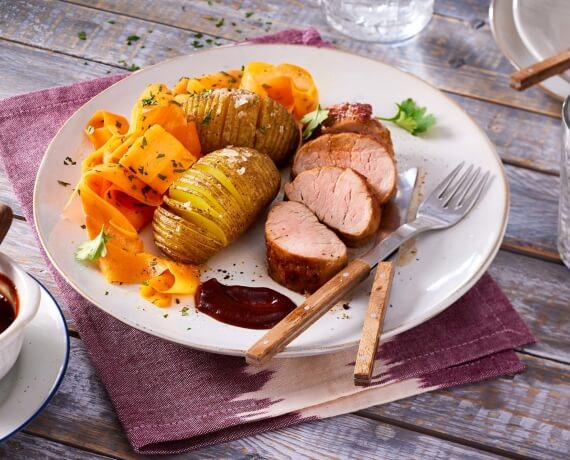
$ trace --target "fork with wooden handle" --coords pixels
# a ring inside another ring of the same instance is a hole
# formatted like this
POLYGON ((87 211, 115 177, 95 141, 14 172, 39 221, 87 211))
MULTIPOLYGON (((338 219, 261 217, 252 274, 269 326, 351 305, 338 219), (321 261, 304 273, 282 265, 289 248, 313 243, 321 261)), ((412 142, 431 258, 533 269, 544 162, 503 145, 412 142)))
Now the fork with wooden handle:
POLYGON ((351 262, 264 335, 246 352, 246 362, 256 366, 262 366, 321 317, 334 304, 367 278, 373 267, 386 258, 406 241, 420 233, 427 231, 447 228, 456 224, 468 214, 486 189, 490 175, 488 171, 480 177, 480 169, 474 170, 472 165, 465 171, 459 180, 454 181, 465 164, 462 163, 449 174, 419 206, 416 220, 403 225, 362 256, 351 262))
POLYGON ((539 83, 544 80, 553 76, 558 75, 570 69, 570 48, 567 49, 525 68, 518 70, 511 75, 510 86, 519 91, 524 90, 539 83))

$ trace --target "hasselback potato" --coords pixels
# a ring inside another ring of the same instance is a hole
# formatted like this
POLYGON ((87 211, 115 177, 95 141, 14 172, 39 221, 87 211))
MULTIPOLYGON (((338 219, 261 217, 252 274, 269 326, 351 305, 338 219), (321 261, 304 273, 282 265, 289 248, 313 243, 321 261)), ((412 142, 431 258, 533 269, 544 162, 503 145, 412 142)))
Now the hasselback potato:
POLYGON ((200 264, 244 233, 264 207, 271 202, 279 190, 280 182, 280 174, 272 160, 266 155, 251 148, 237 147, 228 147, 210 153, 199 160, 171 185, 162 205, 155 210, 153 221, 153 230, 155 242, 158 248, 175 260, 200 264))
POLYGON ((187 115, 193 116, 196 120, 203 153, 207 153, 227 146, 250 147, 266 154, 278 165, 283 164, 288 157, 297 150, 300 140, 300 132, 298 124, 288 111, 281 105, 268 97, 262 97, 250 91, 240 90, 217 89, 191 94, 184 94, 176 96, 175 100, 182 105, 187 115))

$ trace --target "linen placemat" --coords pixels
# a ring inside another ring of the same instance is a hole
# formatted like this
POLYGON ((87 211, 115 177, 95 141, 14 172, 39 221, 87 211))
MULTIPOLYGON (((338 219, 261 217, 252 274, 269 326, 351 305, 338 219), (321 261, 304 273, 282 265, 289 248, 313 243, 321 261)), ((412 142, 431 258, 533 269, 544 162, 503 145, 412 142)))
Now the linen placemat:
MULTIPOLYGON (((525 368, 512 349, 533 342, 533 336, 490 276, 486 275, 466 294, 452 306, 430 321, 382 343, 372 387, 354 387, 352 375, 356 349, 315 357, 274 360, 267 368, 259 369, 246 365, 244 359, 201 352, 170 343, 127 326, 86 301, 64 281, 51 264, 41 249, 97 371, 105 387, 134 450, 146 454, 173 454, 303 422, 350 412, 432 390, 520 372, 525 368)), ((32 193, 35 176, 47 145, 63 123, 84 103, 126 75, 115 76, 34 92, 0 101, 0 157, 26 218, 33 224, 32 193)), ((297 43, 321 46, 325 44, 314 29, 285 31, 253 41, 297 43)))

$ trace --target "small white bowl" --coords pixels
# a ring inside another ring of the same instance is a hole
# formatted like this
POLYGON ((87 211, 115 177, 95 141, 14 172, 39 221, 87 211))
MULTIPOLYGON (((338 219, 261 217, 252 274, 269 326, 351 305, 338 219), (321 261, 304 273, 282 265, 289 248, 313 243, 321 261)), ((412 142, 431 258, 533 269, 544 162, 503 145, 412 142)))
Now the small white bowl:
POLYGON ((23 333, 26 326, 34 317, 38 309, 40 301, 40 290, 37 284, 24 270, 6 256, 0 253, 0 272, 13 282, 17 292, 18 298, 18 311, 15 320, 4 332, 0 333, 0 380, 4 377, 13 366, 20 352, 23 341, 23 333))

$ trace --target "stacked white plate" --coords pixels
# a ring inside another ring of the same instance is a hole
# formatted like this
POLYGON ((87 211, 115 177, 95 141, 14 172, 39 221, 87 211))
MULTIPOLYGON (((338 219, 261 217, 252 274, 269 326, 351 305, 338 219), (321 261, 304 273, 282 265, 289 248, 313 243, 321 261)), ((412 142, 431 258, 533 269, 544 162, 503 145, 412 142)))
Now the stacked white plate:
MULTIPOLYGON (((490 22, 494 37, 501 51, 517 69, 524 68, 570 47, 570 0, 492 0, 490 11, 490 22)), ((546 80, 540 85, 546 91, 555 97, 563 99, 570 94, 570 71, 560 76, 556 76, 546 80)))

